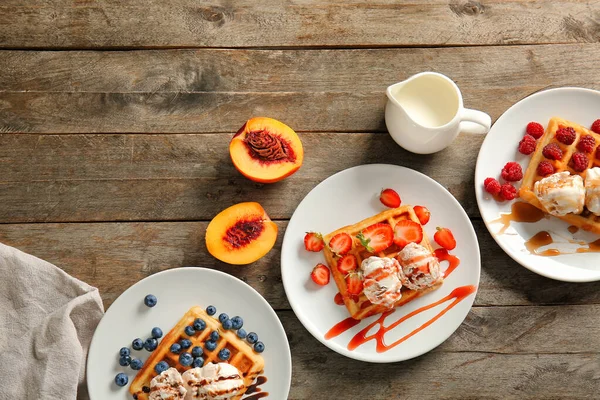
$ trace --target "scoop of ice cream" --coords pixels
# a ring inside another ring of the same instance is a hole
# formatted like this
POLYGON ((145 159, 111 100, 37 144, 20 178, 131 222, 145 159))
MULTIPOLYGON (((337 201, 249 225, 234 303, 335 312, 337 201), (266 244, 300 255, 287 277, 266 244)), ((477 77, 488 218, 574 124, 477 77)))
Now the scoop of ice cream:
POLYGON ((180 374, 175 368, 170 368, 153 378, 150 385, 150 391, 149 400, 183 400, 186 393, 186 388, 184 387, 184 383, 180 374))
POLYGON ((600 170, 599 166, 594 168, 588 169, 586 173, 585 184, 586 195, 585 196, 585 204, 588 210, 594 214, 600 216, 600 170))
POLYGON ((229 399, 241 393, 245 387, 244 382, 239 371, 235 366, 225 363, 210 363, 201 368, 193 368, 184 372, 183 377, 184 384, 187 390, 186 400, 204 399, 219 400, 229 399))
POLYGON ((570 175, 569 172, 559 172, 551 175, 535 183, 534 188, 535 195, 548 213, 555 216, 563 216, 569 213, 580 214, 583 210, 585 199, 585 190, 582 178, 578 175, 570 175))
POLYGON ((408 243, 399 253, 397 257, 405 277, 405 286, 414 290, 421 290, 434 284, 440 277, 440 264, 436 257, 425 247, 416 243, 408 243))
POLYGON ((393 307, 394 303, 401 298, 402 278, 400 266, 397 260, 390 258, 383 258, 372 256, 361 262, 361 268, 364 280, 363 285, 364 287, 363 292, 369 301, 374 304, 382 305, 389 308, 393 307))

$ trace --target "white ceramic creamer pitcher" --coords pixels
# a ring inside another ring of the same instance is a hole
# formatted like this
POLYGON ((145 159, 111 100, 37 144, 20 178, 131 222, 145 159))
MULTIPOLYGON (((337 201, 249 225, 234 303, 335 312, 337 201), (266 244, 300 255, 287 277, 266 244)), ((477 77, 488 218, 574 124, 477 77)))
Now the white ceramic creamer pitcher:
POLYGON ((454 139, 460 131, 468 133, 484 134, 489 131, 491 124, 491 117, 484 112, 464 108, 461 92, 455 83, 444 75, 433 72, 424 72, 413 76, 402 82, 389 86, 386 91, 388 99, 385 111, 385 120, 388 131, 394 140, 405 149, 418 154, 430 154, 446 148, 454 139))

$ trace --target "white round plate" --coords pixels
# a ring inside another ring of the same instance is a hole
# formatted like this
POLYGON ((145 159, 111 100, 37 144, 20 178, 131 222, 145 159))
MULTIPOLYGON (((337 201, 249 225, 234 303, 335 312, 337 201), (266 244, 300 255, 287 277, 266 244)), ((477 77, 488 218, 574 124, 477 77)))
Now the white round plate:
MULTIPOLYGON (((199 305, 204 308, 209 305, 214 305, 217 309, 217 314, 224 312, 231 316, 240 315, 243 319, 246 332, 255 331, 265 346, 265 350, 262 354, 265 361, 265 369, 264 374, 269 380, 260 387, 273 399, 287 399, 291 381, 291 358, 289 346, 285 332, 275 312, 261 295, 248 285, 240 280, 223 272, 204 268, 189 267, 173 269, 154 274, 140 281, 125 291, 110 307, 96 329, 90 347, 87 364, 87 375, 88 389, 91 400, 132 400, 128 390, 129 386, 119 387, 113 382, 117 373, 124 372, 129 376, 129 384, 133 381, 136 371, 128 367, 121 367, 118 362, 120 347, 130 347, 133 339, 150 337, 151 328, 158 326, 166 334, 192 306, 199 305), (159 301, 152 309, 145 306, 143 300, 147 294, 154 294, 159 301)), ((144 350, 136 351, 132 350, 132 355, 145 361, 150 353, 144 350)))
MULTIPOLYGON (((462 263, 445 281, 440 288, 400 307, 385 320, 386 326, 415 310, 444 298, 459 286, 478 285, 480 273, 480 257, 477 239, 469 218, 454 197, 433 179, 413 170, 395 165, 373 164, 347 169, 328 178, 315 187, 303 200, 296 209, 287 227, 282 247, 281 264, 283 282, 288 299, 296 315, 310 333, 329 348, 345 356, 363 361, 384 363, 411 359, 429 351, 443 342, 457 329, 468 313, 476 295, 471 294, 432 324, 397 346, 379 354, 376 350, 375 341, 368 341, 352 351, 348 350, 348 343, 358 332, 380 316, 371 316, 339 336, 327 340, 324 336, 336 324, 349 317, 346 307, 334 304, 334 298, 338 291, 333 277, 328 285, 321 287, 312 282, 309 274, 317 263, 325 263, 323 253, 309 253, 304 248, 303 239, 306 231, 315 231, 326 234, 346 225, 352 224, 385 210, 378 197, 380 191, 384 188, 392 188, 400 194, 403 204, 420 205, 426 206, 431 212, 431 219, 425 227, 425 231, 435 247, 432 237, 437 226, 443 226, 451 229, 457 241, 457 248, 450 253, 459 257, 462 263)), ((390 343, 410 333, 434 317, 448 305, 450 301, 409 318, 384 336, 386 343, 390 343)))
POLYGON ((517 161, 525 171, 530 158, 517 152, 518 144, 525 133, 526 125, 532 121, 540 122, 545 129, 550 118, 556 116, 589 127, 595 119, 600 118, 600 92, 581 88, 559 88, 538 92, 520 101, 511 107, 495 122, 483 143, 478 157, 475 175, 475 191, 480 212, 489 231, 501 248, 518 263, 536 273, 549 278, 570 282, 586 282, 600 280, 600 270, 599 255, 595 253, 584 253, 564 254, 553 257, 532 254, 525 248, 525 242, 541 231, 548 231, 556 242, 547 248, 555 248, 564 253, 572 252, 580 246, 569 242, 574 240, 588 242, 600 239, 597 235, 582 230, 572 235, 568 230, 569 224, 551 216, 535 223, 512 223, 504 234, 497 234, 504 224, 493 222, 499 218, 501 213, 510 213, 511 202, 498 202, 483 189, 483 182, 488 177, 499 178, 503 166, 510 161, 517 161))

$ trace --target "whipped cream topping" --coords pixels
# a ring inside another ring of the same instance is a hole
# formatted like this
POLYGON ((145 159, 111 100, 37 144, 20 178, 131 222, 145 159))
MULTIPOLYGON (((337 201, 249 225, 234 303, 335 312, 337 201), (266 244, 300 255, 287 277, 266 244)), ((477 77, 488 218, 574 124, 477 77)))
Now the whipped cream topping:
POLYGON ((184 372, 182 378, 187 391, 186 400, 206 399, 207 400, 222 400, 229 399, 240 394, 245 388, 244 382, 239 371, 235 366, 225 363, 210 363, 200 368, 193 368, 184 372))
POLYGON ((441 274, 439 261, 428 249, 421 245, 414 243, 408 243, 398 254, 397 258, 401 266, 403 273, 406 278, 404 283, 409 289, 420 290, 433 285, 439 279, 441 274))
POLYGON ((594 214, 600 216, 600 170, 599 166, 594 168, 588 169, 586 173, 585 184, 586 195, 585 196, 585 204, 588 210, 594 214))
POLYGON ((585 199, 585 190, 582 178, 578 175, 571 175, 567 171, 553 174, 535 183, 534 188, 535 195, 549 214, 556 216, 563 216, 569 213, 580 214, 583 210, 585 199))
POLYGON ((401 292, 403 276, 398 261, 392 258, 383 258, 372 256, 361 262, 361 270, 363 274, 364 286, 363 292, 369 301, 374 304, 382 305, 389 308, 393 307, 394 303, 399 300, 402 296, 401 292))
POLYGON ((150 385, 150 391, 149 400, 183 400, 186 393, 186 388, 184 387, 184 383, 180 374, 175 368, 170 368, 153 378, 150 385))

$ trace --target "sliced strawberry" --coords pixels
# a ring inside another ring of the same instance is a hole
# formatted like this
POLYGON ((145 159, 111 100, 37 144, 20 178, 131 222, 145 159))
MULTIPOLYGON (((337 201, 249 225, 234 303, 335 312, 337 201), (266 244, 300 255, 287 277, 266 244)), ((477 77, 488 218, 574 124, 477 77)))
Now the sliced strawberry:
POLYGON ((428 209, 426 207, 422 206, 414 206, 414 211, 418 218, 422 226, 428 223, 430 219, 430 213, 428 209))
POLYGON ((307 251, 317 252, 321 251, 324 247, 324 242, 321 234, 314 232, 308 232, 304 238, 304 244, 307 251))
POLYGON ((352 247, 353 242, 352 238, 348 233, 342 232, 332 237, 329 243, 329 247, 334 254, 340 255, 344 255, 350 251, 352 247))
POLYGON ((373 253, 382 251, 389 247, 393 242, 393 229, 389 224, 383 223, 376 223, 362 230, 357 236, 361 243, 367 251, 373 253))
POLYGON ((380 201, 387 207, 391 208, 395 208, 399 207, 401 203, 401 199, 398 193, 392 189, 388 188, 383 190, 382 190, 380 194, 380 201))
POLYGON ((422 228, 420 224, 411 220, 400 220, 394 228, 394 235, 393 240, 395 244, 401 248, 403 248, 408 244, 413 242, 416 243, 420 243, 423 239, 423 232, 422 228))
POLYGON ((349 295, 354 295, 354 296, 358 295, 362 292, 363 288, 363 282, 359 274, 357 273, 351 273, 346 276, 346 281, 347 291, 349 295))
POLYGON ((311 273, 311 277, 314 282, 319 285, 323 286, 328 284, 330 280, 330 272, 327 266, 319 262, 314 268, 311 273))
POLYGON ((358 265, 357 261, 355 256, 351 254, 347 254, 339 259, 337 263, 337 268, 339 272, 345 275, 357 269, 358 265))
POLYGON ((453 250, 456 246, 456 241, 452 233, 449 229, 437 227, 437 231, 434 235, 434 240, 442 247, 448 250, 453 250))

